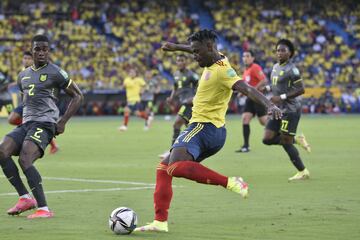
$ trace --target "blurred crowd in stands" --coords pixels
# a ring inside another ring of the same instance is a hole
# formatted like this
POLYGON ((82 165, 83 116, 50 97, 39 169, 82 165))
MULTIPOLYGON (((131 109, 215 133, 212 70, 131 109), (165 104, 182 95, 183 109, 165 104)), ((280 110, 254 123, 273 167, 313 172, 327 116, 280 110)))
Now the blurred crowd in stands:
MULTIPOLYGON (((185 43, 190 34, 200 29, 201 15, 192 8, 193 2, 184 0, 152 1, 141 0, 111 1, 87 1, 83 0, 65 1, 31 1, 1 0, 0 5, 0 72, 14 80, 21 69, 22 52, 30 49, 30 40, 33 35, 40 33, 48 35, 51 40, 52 61, 64 68, 84 91, 103 89, 123 89, 122 83, 131 68, 136 69, 140 77, 150 77, 156 79, 159 85, 159 92, 164 93, 172 88, 173 74, 176 70, 175 55, 167 54, 160 50, 162 42, 169 41, 185 43)), ((341 88, 340 96, 333 96, 334 92, 330 90, 323 92, 321 96, 310 96, 304 100, 304 111, 324 113, 344 111, 351 112, 360 112, 360 64, 359 60, 360 50, 360 7, 357 1, 346 0, 342 1, 292 1, 288 0, 274 1, 261 0, 257 1, 247 0, 236 1, 224 0, 207 0, 200 3, 201 10, 209 13, 214 23, 214 27, 230 48, 219 47, 228 57, 240 75, 244 69, 240 58, 242 51, 250 49, 255 51, 257 61, 264 69, 265 73, 269 75, 275 62, 274 45, 279 38, 288 38, 294 42, 297 48, 296 56, 294 60, 301 70, 306 87, 341 88), (346 39, 333 29, 331 24, 335 24, 350 39, 346 39)), ((188 67, 201 74, 201 71, 189 55, 188 67)))

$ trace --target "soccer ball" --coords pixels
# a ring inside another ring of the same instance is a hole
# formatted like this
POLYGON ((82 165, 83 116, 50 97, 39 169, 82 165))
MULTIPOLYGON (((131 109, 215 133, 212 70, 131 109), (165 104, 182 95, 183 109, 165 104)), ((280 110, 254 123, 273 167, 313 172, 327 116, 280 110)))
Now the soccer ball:
POLYGON ((112 211, 110 215, 109 222, 109 226, 112 231, 116 234, 125 235, 125 234, 129 234, 136 228, 137 224, 137 216, 135 212, 131 209, 126 207, 119 207, 112 211))

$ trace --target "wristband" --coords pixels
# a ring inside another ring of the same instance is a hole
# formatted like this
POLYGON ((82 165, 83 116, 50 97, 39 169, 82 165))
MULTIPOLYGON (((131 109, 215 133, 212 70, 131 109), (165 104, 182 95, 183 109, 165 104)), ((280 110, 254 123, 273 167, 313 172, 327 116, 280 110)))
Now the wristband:
POLYGON ((281 93, 280 98, 283 100, 287 99, 287 95, 286 94, 282 94, 281 93))

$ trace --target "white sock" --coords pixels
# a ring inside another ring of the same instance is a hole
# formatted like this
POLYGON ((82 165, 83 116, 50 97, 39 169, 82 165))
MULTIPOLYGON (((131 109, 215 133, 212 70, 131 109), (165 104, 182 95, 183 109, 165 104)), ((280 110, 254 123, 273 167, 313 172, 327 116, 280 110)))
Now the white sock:
POLYGON ((38 210, 42 210, 47 211, 49 212, 49 208, 46 206, 42 207, 38 207, 38 210))
POLYGON ((19 197, 21 199, 31 199, 32 198, 30 194, 25 194, 19 197))

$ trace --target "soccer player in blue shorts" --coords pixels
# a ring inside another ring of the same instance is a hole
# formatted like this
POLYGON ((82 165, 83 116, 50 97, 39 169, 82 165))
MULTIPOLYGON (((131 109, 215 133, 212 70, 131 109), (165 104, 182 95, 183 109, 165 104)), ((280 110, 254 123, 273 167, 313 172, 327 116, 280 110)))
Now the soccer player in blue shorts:
POLYGON ((271 113, 273 118, 277 119, 281 118, 281 111, 263 95, 240 78, 231 66, 227 58, 219 52, 216 47, 216 41, 217 37, 214 31, 208 30, 202 30, 195 33, 188 38, 190 45, 169 43, 165 43, 162 48, 165 51, 183 51, 188 53, 192 53, 194 58, 204 70, 200 79, 197 91, 193 100, 192 117, 189 125, 178 137, 172 147, 170 156, 165 159, 158 165, 156 175, 156 185, 154 195, 154 200, 155 216, 154 221, 147 225, 136 228, 135 231, 145 231, 168 232, 168 211, 172 197, 172 177, 184 178, 204 184, 219 185, 241 195, 243 197, 248 197, 248 184, 240 177, 228 177, 220 174, 200 164, 201 161, 217 153, 224 145, 226 136, 225 121, 225 116, 233 90, 241 92, 267 108, 268 112, 271 113))
POLYGON ((10 215, 17 215, 26 211, 37 207, 36 212, 28 216, 29 219, 40 218, 48 218, 54 215, 49 209, 46 200, 41 175, 35 167, 34 162, 43 156, 46 147, 54 136, 64 133, 66 124, 72 115, 76 113, 81 104, 83 97, 78 87, 69 77, 65 71, 49 61, 50 44, 48 38, 43 35, 35 35, 31 42, 34 65, 20 72, 18 76, 18 84, 23 96, 23 123, 17 127, 4 137, 0 144, 0 164, 5 176, 18 193, 19 199, 15 206, 11 208, 6 212, 10 215), (62 88, 71 99, 70 102, 63 116, 59 118, 59 110, 56 105, 59 93, 62 88), (12 159, 11 156, 19 156, 19 164, 25 176, 34 197, 31 197, 20 176, 18 168, 12 159))

